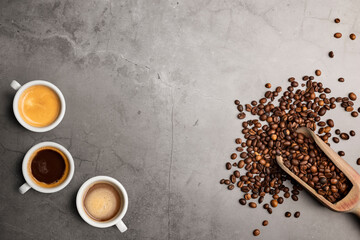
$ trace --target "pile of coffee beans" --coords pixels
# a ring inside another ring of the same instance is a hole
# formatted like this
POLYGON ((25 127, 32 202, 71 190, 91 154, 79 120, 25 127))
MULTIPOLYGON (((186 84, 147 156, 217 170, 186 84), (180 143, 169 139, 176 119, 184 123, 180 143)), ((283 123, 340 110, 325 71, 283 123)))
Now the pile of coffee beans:
MULTIPOLYGON (((331 161, 321 150, 315 143, 313 139, 306 138, 303 134, 295 132, 291 134, 292 143, 286 149, 282 150, 282 154, 284 161, 284 165, 311 187, 316 190, 317 193, 323 196, 332 203, 342 199, 348 193, 352 186, 349 180, 345 176, 331 161)), ((338 151, 340 156, 344 156, 346 154, 342 151, 338 151)))
MULTIPOLYGON (((238 190, 244 194, 239 200, 240 205, 247 205, 251 208, 257 208, 259 204, 271 215, 274 209, 286 199, 290 198, 294 201, 298 201, 298 196, 302 188, 299 184, 291 179, 278 165, 275 157, 280 154, 283 158, 285 166, 329 201, 334 203, 342 199, 348 193, 352 186, 345 176, 317 146, 312 140, 295 131, 300 127, 307 127, 316 132, 318 126, 318 136, 329 145, 335 123, 332 119, 321 120, 325 114, 339 105, 354 117, 358 117, 358 112, 354 111, 354 102, 357 98, 356 94, 352 92, 345 97, 329 97, 332 91, 314 78, 322 76, 321 70, 317 69, 314 76, 308 75, 303 76, 300 83, 293 76, 288 79, 289 84, 284 92, 281 86, 273 87, 271 83, 265 83, 266 93, 258 101, 254 100, 247 104, 242 104, 239 100, 235 100, 235 104, 239 112, 238 119, 242 120, 242 130, 243 138, 237 138, 234 142, 238 145, 235 152, 230 155, 231 160, 225 164, 226 169, 232 172, 228 178, 221 179, 220 183, 225 185, 230 190, 238 190), (291 189, 283 184, 288 180, 292 183, 291 189), (264 202, 266 194, 272 198, 268 203, 264 202), (247 114, 257 117, 245 120, 247 114)), ((340 140, 348 140, 351 136, 355 136, 355 132, 351 130, 350 135, 337 129, 335 133, 340 137, 332 137, 333 142, 337 144, 340 140)), ((252 234, 257 237, 260 233, 260 229, 255 229, 252 234)), ((300 217, 300 212, 294 212, 294 218, 300 217)), ((342 33, 335 33, 335 38, 341 38, 342 33)), ((330 50, 329 57, 334 58, 334 53, 330 50)), ((285 217, 291 217, 291 212, 286 212, 285 217)), ((341 19, 335 19, 335 23, 339 23, 341 19)), ((339 78, 339 82, 344 82, 344 78, 339 78)), ((339 155, 345 155, 344 151, 340 151, 339 155)), ((269 223, 265 220, 263 226, 269 223)), ((360 164, 360 157, 356 163, 360 164)))

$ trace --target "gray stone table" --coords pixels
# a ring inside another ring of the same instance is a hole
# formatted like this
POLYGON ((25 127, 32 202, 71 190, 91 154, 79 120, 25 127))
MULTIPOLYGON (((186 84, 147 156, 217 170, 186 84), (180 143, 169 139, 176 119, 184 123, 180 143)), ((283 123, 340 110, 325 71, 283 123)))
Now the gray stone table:
MULTIPOLYGON (((320 80, 333 89, 333 95, 345 95, 353 89, 359 96, 360 56, 360 2, 355 0, 345 1, 253 0, 197 1, 163 0, 150 1, 91 0, 53 1, 38 0, 30 1, 0 0, 0 239, 252 239, 252 229, 261 228, 261 234, 257 239, 360 239, 360 223, 354 216, 328 211, 303 191, 298 202, 286 201, 269 216, 262 208, 250 209, 239 205, 240 191, 227 191, 218 181, 229 175, 224 166, 235 147, 234 139, 240 135, 241 127, 233 101, 238 98, 244 103, 261 97, 265 91, 264 84, 269 81, 274 86, 287 86, 287 77, 294 76, 298 78, 319 68, 323 73, 320 80), (61 89, 67 101, 67 111, 62 123, 54 130, 44 133, 34 133, 20 127, 12 112, 13 90, 8 86, 13 78, 22 83, 36 79, 49 80, 61 89), (122 235, 116 228, 96 229, 86 224, 77 213, 75 202, 76 191, 86 179, 98 175, 109 175, 122 182, 129 194, 129 208, 124 220, 129 229, 122 235), (42 141, 54 141, 66 147, 74 157, 76 168, 73 180, 64 190, 53 194, 43 194, 31 190, 24 195, 18 194, 18 188, 24 181, 21 171, 22 158, 30 147, 42 141), (286 210, 301 210, 301 217, 286 219, 283 215, 286 210), (343 32, 344 38, 336 39, 331 36, 337 31, 343 32), (359 38, 352 42, 347 36, 354 31, 359 38), (265 218, 270 222, 268 228, 260 227, 265 218), (335 59, 328 58, 327 53, 332 49, 335 53, 335 59), (336 82, 339 77, 345 77, 345 84, 336 82), (333 22, 335 17, 341 17, 340 25, 333 22)), ((360 172, 355 162, 360 155, 360 129, 359 118, 352 118, 339 108, 326 115, 335 119, 335 126, 345 131, 352 129, 358 132, 356 137, 334 146, 336 150, 345 150, 346 160, 360 172)))

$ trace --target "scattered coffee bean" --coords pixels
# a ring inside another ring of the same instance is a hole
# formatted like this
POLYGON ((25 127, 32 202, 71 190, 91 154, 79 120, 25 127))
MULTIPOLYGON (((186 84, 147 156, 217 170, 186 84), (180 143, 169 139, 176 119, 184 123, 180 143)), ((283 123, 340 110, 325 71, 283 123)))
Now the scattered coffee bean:
POLYGON ((355 101, 357 98, 356 94, 352 92, 348 94, 350 95, 348 97, 353 101, 355 101))
POLYGON ((249 205, 251 208, 256 208, 257 206, 258 205, 254 202, 250 202, 249 205))
POLYGON ((358 115, 358 112, 354 111, 352 113, 351 111, 351 116, 354 117, 358 117, 359 113, 358 115))
POLYGON ((333 142, 335 143, 339 143, 339 141, 340 141, 338 137, 333 137, 333 142))
POLYGON ((270 83, 266 83, 265 86, 267 88, 271 88, 271 84, 270 83))
POLYGON ((238 118, 240 119, 244 119, 246 116, 247 115, 243 112, 242 112, 238 114, 238 118))
POLYGON ((224 184, 225 180, 226 179, 221 179, 220 182, 220 184, 224 184))
POLYGON ((334 56, 334 55, 333 51, 330 51, 328 55, 329 55, 330 58, 333 58, 334 56))
POLYGON ((275 208, 277 207, 278 203, 278 201, 274 199, 272 201, 271 199, 271 203, 270 201, 272 207, 275 208))
POLYGON ((269 206, 269 208, 267 208, 268 213, 271 214, 272 214, 272 210, 269 206))
POLYGON ((328 119, 327 122, 328 126, 332 128, 333 126, 334 128, 334 121, 332 119, 328 119))
POLYGON ((233 160, 237 158, 237 154, 236 153, 232 153, 234 154, 231 154, 230 158, 231 156, 231 160, 232 158, 233 160))
POLYGON ((336 23, 340 23, 340 19, 339 18, 335 18, 334 21, 336 23))
POLYGON ((266 220, 265 219, 262 223, 263 226, 267 226, 268 225, 268 221, 266 220))
POLYGON ((285 215, 285 217, 289 218, 290 216, 291 218, 291 213, 290 212, 286 212, 285 215))
POLYGON ((243 198, 242 197, 239 201, 240 204, 242 205, 246 205, 246 200, 243 198))
POLYGON ((345 81, 344 78, 339 78, 338 81, 340 82, 344 82, 345 81))
POLYGON ((241 144, 242 143, 242 139, 241 138, 237 138, 235 141, 236 144, 241 144))
POLYGON ((281 197, 280 196, 277 200, 279 204, 282 204, 284 202, 284 198, 281 197))
POLYGON ((341 133, 340 136, 340 138, 344 140, 348 140, 350 138, 348 134, 346 133, 341 133))
POLYGON ((349 37, 350 37, 351 40, 355 40, 356 39, 356 35, 353 33, 351 33, 349 37))
POLYGON ((358 164, 356 165, 360 165, 360 158, 358 158, 356 163, 358 164))
POLYGON ((229 190, 233 190, 234 189, 234 185, 229 185, 228 188, 229 190))
POLYGON ((260 230, 258 229, 256 229, 253 231, 253 235, 256 236, 260 235, 260 230))
POLYGON ((230 162, 227 162, 226 165, 226 169, 228 170, 232 169, 230 168, 232 167, 230 162))
POLYGON ((236 100, 234 101, 235 105, 239 105, 240 103, 240 101, 238 100, 236 100))
POLYGON ((341 38, 342 36, 342 34, 338 32, 334 34, 334 37, 337 38, 341 38))
POLYGON ((345 152, 343 151, 338 151, 338 155, 341 156, 345 156, 345 152))
POLYGON ((339 129, 336 129, 335 132, 335 134, 339 135, 341 132, 339 129))
POLYGON ((321 70, 316 70, 315 73, 316 76, 320 76, 321 74, 321 70))
POLYGON ((300 216, 300 212, 298 211, 296 211, 294 215, 295 218, 299 218, 300 216))
POLYGON ((350 136, 355 136, 356 134, 357 133, 353 130, 352 130, 349 132, 350 136))
POLYGON ((291 197, 293 200, 294 201, 298 201, 298 197, 296 195, 292 195, 291 197))

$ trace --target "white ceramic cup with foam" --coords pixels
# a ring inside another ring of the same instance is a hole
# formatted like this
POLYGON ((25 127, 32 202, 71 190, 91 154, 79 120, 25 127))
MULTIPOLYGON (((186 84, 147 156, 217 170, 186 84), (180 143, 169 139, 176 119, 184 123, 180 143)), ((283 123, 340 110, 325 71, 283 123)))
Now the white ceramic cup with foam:
POLYGON ((61 91, 53 84, 47 81, 41 80, 35 80, 28 82, 24 85, 20 85, 16 80, 13 80, 10 85, 13 89, 17 91, 13 100, 13 111, 16 118, 21 125, 27 129, 34 132, 44 132, 49 131, 55 128, 62 120, 65 114, 66 106, 65 99, 61 91), (25 122, 20 115, 18 107, 18 104, 20 97, 25 90, 30 87, 36 85, 42 85, 48 87, 54 91, 58 96, 60 100, 61 104, 61 109, 59 114, 57 118, 54 122, 47 126, 43 127, 35 127, 25 122))
POLYGON ((122 219, 125 215, 128 207, 128 196, 126 191, 122 184, 114 178, 106 176, 97 176, 87 180, 80 188, 77 193, 76 202, 77 209, 79 213, 83 220, 92 226, 100 228, 105 228, 110 227, 116 225, 120 232, 126 232, 127 228, 122 219), (116 217, 106 222, 102 222, 96 221, 88 216, 84 208, 84 196, 87 192, 90 187, 99 182, 107 182, 117 187, 120 192, 123 203, 122 202, 122 207, 116 217))
POLYGON ((67 186, 70 182, 74 174, 75 167, 73 158, 67 149, 61 145, 57 143, 53 142, 42 142, 35 145, 29 149, 25 156, 23 160, 22 167, 22 171, 26 182, 19 188, 19 193, 23 194, 32 188, 38 192, 47 193, 53 193, 61 190, 67 186), (33 154, 39 149, 44 147, 51 147, 59 149, 67 158, 69 165, 69 170, 67 178, 59 185, 54 187, 48 188, 42 187, 37 184, 30 175, 28 168, 29 161, 30 161, 33 154))

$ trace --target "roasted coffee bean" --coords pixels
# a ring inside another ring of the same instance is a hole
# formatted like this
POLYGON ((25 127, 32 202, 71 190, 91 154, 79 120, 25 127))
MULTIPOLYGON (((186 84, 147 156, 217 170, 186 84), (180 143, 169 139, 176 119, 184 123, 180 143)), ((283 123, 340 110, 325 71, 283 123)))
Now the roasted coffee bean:
POLYGON ((298 197, 295 195, 291 195, 292 200, 294 201, 298 201, 298 197))
POLYGON ((290 212, 286 212, 285 215, 285 217, 289 218, 290 216, 291 218, 291 213, 290 212))
POLYGON ((232 167, 230 162, 227 162, 226 165, 226 169, 228 170, 232 169, 230 168, 232 167))
POLYGON ((334 37, 337 38, 341 38, 342 36, 342 34, 338 32, 334 34, 334 37))
POLYGON ((288 192, 287 191, 284 195, 285 198, 289 198, 290 197, 290 193, 288 192))
POLYGON ((277 200, 279 204, 282 204, 284 202, 284 198, 283 197, 279 197, 277 200))
POLYGON ((328 119, 327 122, 328 126, 332 128, 333 126, 334 128, 334 121, 332 119, 328 119))
POLYGON ((351 116, 354 117, 358 117, 359 113, 358 115, 358 112, 354 111, 352 113, 351 111, 351 116))
POLYGON ((335 132, 335 134, 339 135, 341 132, 339 129, 336 129, 335 132))
POLYGON ((260 235, 260 230, 258 229, 256 229, 253 231, 253 235, 256 236, 260 235))
POLYGON ((269 208, 267 208, 268 213, 271 214, 272 214, 272 210, 269 206, 269 208))
POLYGON ((356 163, 358 164, 356 165, 360 165, 360 158, 358 158, 356 163))
POLYGON ((350 92, 348 96, 352 101, 355 101, 357 98, 356 94, 352 92, 350 92))
POLYGON ((345 81, 344 78, 339 78, 338 81, 340 82, 344 82, 345 81))
POLYGON ((266 83, 265 86, 267 88, 271 88, 271 84, 270 83, 266 83))
POLYGON ((243 198, 242 197, 239 201, 240 204, 242 205, 246 205, 246 200, 243 198))
POLYGON ((268 225, 268 221, 266 220, 265 219, 262 223, 263 226, 267 226, 268 225))
POLYGON ((355 40, 356 39, 356 35, 353 33, 352 32, 349 36, 351 40, 355 40))
POLYGON ((236 144, 241 144, 242 142, 241 138, 237 138, 235 141, 236 144))
POLYGON ((340 141, 338 137, 334 137, 332 138, 334 143, 339 143, 339 141, 340 141))
POLYGON ((225 180, 226 179, 221 179, 220 182, 220 184, 224 184, 225 180))
POLYGON ((345 152, 343 151, 338 151, 338 155, 341 156, 345 156, 345 152))
POLYGON ((328 55, 329 55, 330 58, 333 58, 334 56, 334 55, 333 51, 330 51, 328 55))
POLYGON ((251 208, 256 208, 257 206, 258 205, 254 202, 250 202, 249 205, 251 208))
POLYGON ((316 76, 320 76, 321 75, 321 71, 320 70, 316 70, 315 73, 316 76))
POLYGON ((339 18, 335 18, 334 21, 336 23, 340 23, 340 19, 339 18))
POLYGON ((233 175, 237 178, 241 177, 240 176, 240 172, 237 170, 235 171, 234 171, 233 175))
POLYGON ((271 199, 271 203, 270 201, 272 207, 276 208, 278 204, 278 201, 274 199, 272 201, 271 199))
POLYGON ((247 115, 243 112, 242 112, 238 114, 238 118, 240 119, 244 119, 246 116, 247 115))
POLYGON ((236 100, 234 101, 235 105, 239 105, 240 103, 240 101, 238 100, 236 100))
POLYGON ((349 135, 346 133, 341 133, 340 136, 340 138, 344 140, 348 140, 349 139, 349 135))
POLYGON ((229 190, 233 190, 234 189, 234 185, 229 185, 228 188, 229 190))
POLYGON ((356 134, 354 130, 352 130, 349 132, 350 136, 355 136, 356 134))
POLYGON ((268 209, 269 208, 269 204, 264 204, 263 207, 264 209, 268 209))
POLYGON ((300 212, 298 211, 297 210, 294 214, 295 219, 296 218, 299 218, 300 216, 300 212))
POLYGON ((237 106, 237 108, 239 112, 243 112, 244 108, 243 109, 243 104, 242 106, 241 104, 237 106))
POLYGON ((261 204, 264 200, 264 196, 260 196, 258 200, 258 203, 261 204))

